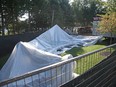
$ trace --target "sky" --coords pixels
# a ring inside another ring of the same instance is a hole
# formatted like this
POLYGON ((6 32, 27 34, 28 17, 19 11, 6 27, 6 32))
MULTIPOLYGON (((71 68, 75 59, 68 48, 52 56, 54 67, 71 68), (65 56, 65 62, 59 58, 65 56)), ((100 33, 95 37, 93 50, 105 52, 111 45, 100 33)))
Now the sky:
POLYGON ((104 1, 108 1, 106 0, 101 0, 104 1))
POLYGON ((20 21, 26 21, 24 20, 28 19, 28 13, 26 13, 21 17, 19 17, 20 21))
MULTIPOLYGON (((74 0, 69 0, 71 4, 74 0)), ((106 0, 101 0, 104 1, 108 1, 106 0)))

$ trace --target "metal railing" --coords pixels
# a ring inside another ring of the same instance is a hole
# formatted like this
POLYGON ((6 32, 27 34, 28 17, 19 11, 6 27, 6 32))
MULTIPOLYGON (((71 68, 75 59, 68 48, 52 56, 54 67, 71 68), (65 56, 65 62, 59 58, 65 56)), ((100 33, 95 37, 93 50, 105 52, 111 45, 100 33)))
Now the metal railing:
POLYGON ((74 77, 82 74, 94 66, 101 61, 106 58, 114 51, 115 51, 116 45, 116 44, 112 44, 114 45, 107 46, 98 50, 91 52, 75 57, 72 58, 67 60, 50 65, 33 71, 31 72, 29 72, 23 75, 18 76, 7 80, 0 82, 0 87, 57 87, 73 79, 74 79, 74 77), (76 69, 75 67, 76 65, 76 69), (75 73, 77 74, 74 74, 75 73))

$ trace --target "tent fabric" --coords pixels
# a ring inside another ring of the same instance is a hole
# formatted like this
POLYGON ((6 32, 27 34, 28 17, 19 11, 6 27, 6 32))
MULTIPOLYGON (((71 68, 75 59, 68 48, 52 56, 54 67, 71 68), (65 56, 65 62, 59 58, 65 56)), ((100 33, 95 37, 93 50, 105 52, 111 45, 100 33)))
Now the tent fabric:
MULTIPOLYGON (((37 37, 33 40, 29 42, 19 42, 14 48, 11 55, 10 56, 8 60, 3 67, 0 72, 0 81, 18 76, 26 73, 37 69, 55 63, 62 61, 63 61, 63 59, 63 57, 56 55, 57 54, 62 53, 64 51, 71 49, 73 47, 83 46, 87 46, 95 44, 101 37, 97 36, 96 37, 92 37, 92 36, 88 38, 89 37, 79 36, 75 37, 68 34, 64 31, 57 25, 55 25, 50 29, 39 36, 37 37)), ((72 71, 69 71, 69 73, 64 72, 66 71, 61 70, 62 73, 66 73, 64 75, 68 77, 69 76, 71 80, 73 77, 73 71, 72 62, 67 66, 63 66, 72 71), (65 75, 66 74, 68 75, 65 75)), ((67 58, 64 58, 66 61, 69 58, 73 58, 70 56, 64 56, 67 58)), ((41 75, 41 78, 43 78, 45 77, 41 75)), ((44 71, 43 74, 45 73, 44 71)), ((60 76, 59 78, 61 78, 60 76)), ((49 74, 48 75, 49 77, 49 74)), ((36 82, 36 79, 35 80, 36 82)), ((30 81, 29 82, 30 84, 30 81)))
POLYGON ((74 37, 73 37, 69 35, 64 31, 57 25, 54 26, 50 29, 39 36, 35 39, 29 42, 30 44, 37 48, 48 52, 54 53, 58 50, 56 49, 63 47, 67 45, 75 44, 76 43, 77 45, 77 42, 74 41, 74 37))
MULTIPOLYGON (((37 49, 29 44, 30 43, 23 42, 19 42, 14 48, 14 49, 10 57, 6 63, 1 70, 0 75, 0 81, 1 81, 19 76, 27 73, 28 72, 35 70, 39 68, 41 68, 45 66, 50 65, 54 63, 60 62, 64 60, 66 60, 73 57, 71 56, 73 55, 67 55, 63 57, 47 52, 37 49)), ((74 62, 67 64, 67 66, 65 65, 62 66, 62 69, 60 68, 55 69, 55 67, 52 71, 52 77, 53 78, 55 79, 51 79, 48 78, 51 78, 51 75, 49 70, 41 73, 39 74, 39 78, 38 80, 38 75, 33 77, 34 86, 35 84, 36 86, 34 87, 38 87, 38 84, 42 87, 45 87, 45 83, 47 83, 48 86, 46 87, 52 87, 50 86, 56 87, 56 84, 58 85, 60 86, 61 83, 60 83, 61 78, 68 78, 66 79, 62 79, 62 82, 68 81, 73 78, 74 78, 73 73, 74 64, 73 64, 74 62), (56 78, 56 70, 57 70, 57 76, 58 74, 60 76, 56 78), (49 80, 48 82, 45 82, 47 78, 48 79, 49 79, 49 80), (40 80, 41 84, 37 83, 38 81, 39 80, 40 80), (56 83, 56 79, 57 79, 58 82, 56 83), (54 82, 51 84, 51 82, 50 81, 54 82), (60 75, 61 73, 64 75, 60 75), (46 73, 46 77, 45 75, 46 73)), ((27 78, 26 81, 26 86, 31 87, 32 87, 32 82, 31 82, 32 80, 27 78)), ((25 86, 24 82, 20 81, 19 80, 17 84, 18 86, 19 87, 23 87, 25 86)), ((15 83, 13 83, 8 86, 10 87, 14 87, 15 85, 15 83)))
POLYGON ((67 50, 68 50, 76 46, 76 47, 81 46, 89 46, 95 44, 98 40, 102 38, 101 36, 79 36, 75 37, 68 34, 62 29, 57 25, 53 26, 53 27, 42 34, 34 39, 35 40, 30 41, 29 43, 38 49, 39 49, 55 54, 59 54, 66 51, 67 50), (59 49, 63 51, 61 51, 59 53, 59 49))
POLYGON ((14 49, 10 57, 6 63, 1 70, 0 75, 0 80, 8 79, 14 77, 28 72, 42 67, 58 62, 59 62, 61 61, 61 57, 57 55, 52 54, 47 52, 42 51, 38 49, 37 49, 29 44, 24 42, 19 42, 14 48, 14 49))
MULTIPOLYGON (((59 62, 66 60, 73 57, 71 56, 73 55, 67 55, 63 57, 47 52, 40 50, 36 48, 28 43, 24 42, 19 42, 14 48, 11 55, 8 60, 3 67, 0 72, 0 81, 2 81, 22 75, 34 70, 41 68, 45 66, 46 66, 59 62)), ((41 87, 46 87, 45 83, 48 85, 47 87, 51 87, 51 86, 56 87, 56 84, 59 86, 61 85, 61 78, 68 78, 66 79, 62 79, 62 82, 68 81, 73 78, 74 78, 73 73, 74 66, 74 62, 72 62, 70 63, 62 66, 62 70, 61 68, 56 68, 58 69, 54 68, 52 71, 52 78, 54 78, 55 79, 50 79, 51 78, 51 74, 50 74, 51 72, 49 70, 41 73, 39 74, 39 78, 38 80, 38 75, 34 76, 33 79, 33 80, 35 87, 38 87, 39 84, 41 87), (57 71, 57 73, 58 77, 56 78, 56 69, 57 71), (39 79, 40 83, 41 82, 41 84, 39 83, 37 83, 39 79), (46 79, 48 80, 49 79, 49 81, 45 82, 46 80, 46 79), (56 79, 57 79, 58 82, 56 83, 56 79), (51 85, 51 81, 53 82, 51 85), (62 75, 59 74, 63 73, 62 74, 62 75), (46 73, 46 77, 45 75, 46 73)), ((26 86, 31 87, 32 87, 32 80, 28 78, 26 80, 26 86)), ((18 81, 17 86, 20 87, 24 87, 25 85, 23 81, 18 81)), ((9 83, 9 87, 15 87, 16 84, 14 83, 10 84, 9 83)))
POLYGON ((93 45, 102 39, 103 36, 86 36, 78 35, 80 36, 76 36, 76 40, 77 39, 83 42, 83 46, 88 46, 93 45))

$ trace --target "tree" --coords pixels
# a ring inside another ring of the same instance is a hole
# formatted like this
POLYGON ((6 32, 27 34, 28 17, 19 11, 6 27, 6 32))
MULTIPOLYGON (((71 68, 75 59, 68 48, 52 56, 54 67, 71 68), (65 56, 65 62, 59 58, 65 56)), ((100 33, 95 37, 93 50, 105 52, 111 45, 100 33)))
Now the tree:
POLYGON ((110 37, 111 37, 110 41, 110 45, 112 42, 112 38, 113 34, 116 34, 116 0, 108 0, 106 4, 107 8, 107 13, 105 15, 101 15, 101 21, 99 23, 99 27, 98 31, 102 33, 110 33, 110 37))
POLYGON ((116 12, 113 12, 109 14, 108 13, 104 15, 100 16, 102 17, 100 22, 99 23, 99 27, 98 31, 102 33, 110 33, 111 36, 110 45, 112 41, 112 35, 115 34, 116 34, 116 12))
POLYGON ((54 26, 52 25, 57 24, 61 26, 69 26, 73 25, 73 15, 71 7, 68 0, 41 0, 44 2, 40 4, 38 0, 36 3, 33 1, 34 4, 32 8, 31 15, 32 13, 33 23, 38 27, 51 27, 51 25, 54 26), (38 5, 37 3, 38 1, 38 5))
POLYGON ((2 28, 1 26, 2 30, 2 35, 4 35, 4 29, 7 29, 8 30, 8 34, 10 34, 10 32, 13 32, 15 35, 17 28, 16 28, 18 20, 18 16, 21 16, 19 15, 26 13, 24 12, 25 8, 24 10, 25 4, 25 0, 21 1, 22 0, 17 1, 19 0, 10 0, 12 1, 6 0, 0 0, 0 4, 1 8, 0 9, 0 13, 2 21, 1 20, 2 28), (11 26, 13 27, 8 27, 11 26))
POLYGON ((63 26, 68 26, 66 27, 70 26, 74 26, 74 15, 73 10, 70 4, 69 5, 69 0, 61 0, 60 5, 60 6, 62 13, 62 17, 63 21, 62 19, 63 23, 62 21, 63 26))
POLYGON ((103 12, 103 10, 105 10, 102 3, 104 3, 100 0, 74 0, 73 5, 72 3, 73 10, 74 8, 75 18, 76 20, 75 21, 76 23, 80 23, 82 26, 86 26, 90 25, 93 20, 93 17, 97 15, 98 14, 102 14, 103 12))
POLYGON ((107 11, 110 12, 116 12, 116 0, 108 0, 107 3, 107 8, 108 6, 107 11))

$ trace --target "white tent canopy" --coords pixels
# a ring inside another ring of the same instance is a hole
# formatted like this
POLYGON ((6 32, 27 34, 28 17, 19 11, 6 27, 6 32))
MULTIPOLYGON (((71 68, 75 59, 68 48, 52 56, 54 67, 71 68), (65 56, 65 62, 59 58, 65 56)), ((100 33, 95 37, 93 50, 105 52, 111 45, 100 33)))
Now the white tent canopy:
POLYGON ((14 49, 10 57, 6 63, 1 70, 0 75, 0 80, 8 79, 14 77, 28 72, 42 67, 55 63, 61 61, 61 57, 50 53, 39 50, 27 43, 21 42, 19 42, 14 48, 14 49))

